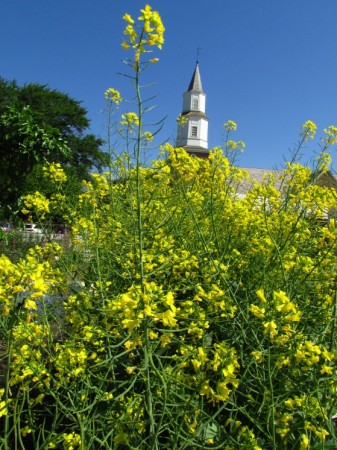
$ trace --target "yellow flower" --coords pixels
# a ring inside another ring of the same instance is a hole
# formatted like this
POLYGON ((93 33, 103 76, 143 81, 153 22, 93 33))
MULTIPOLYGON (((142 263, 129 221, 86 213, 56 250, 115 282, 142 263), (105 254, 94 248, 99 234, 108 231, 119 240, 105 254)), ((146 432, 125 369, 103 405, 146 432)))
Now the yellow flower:
POLYGON ((304 434, 302 434, 301 437, 300 447, 299 450, 305 450, 309 448, 310 441, 309 440, 308 436, 304 434))
POLYGON ((261 301, 264 303, 267 303, 266 296, 265 298, 264 290, 262 289, 258 289, 260 290, 256 291, 256 294, 260 300, 261 301))
POLYGON ((234 121, 230 120, 229 120, 223 125, 225 130, 225 131, 229 132, 231 131, 235 131, 237 129, 237 125, 234 121))
POLYGON ((66 182, 67 181, 67 177, 63 169, 62 168, 60 163, 52 163, 47 166, 43 167, 43 176, 53 182, 60 183, 66 182))
POLYGON ((254 315, 259 318, 264 318, 265 314, 265 308, 261 308, 256 305, 252 304, 251 304, 249 308, 249 311, 254 315))
POLYGON ((276 335, 277 333, 277 326, 275 322, 274 321, 271 321, 263 323, 264 329, 265 334, 269 334, 272 337, 276 335))
POLYGON ((126 368, 126 371, 128 375, 132 375, 135 371, 137 368, 136 366, 130 366, 126 368))
POLYGON ((143 134, 143 138, 147 140, 148 142, 152 142, 154 137, 152 133, 148 132, 144 132, 143 134))
POLYGON ((323 140, 327 145, 332 145, 337 143, 337 127, 332 125, 325 129, 324 128, 324 132, 326 136, 323 140))
POLYGON ((146 305, 144 308, 144 312, 145 316, 149 317, 153 316, 153 313, 150 305, 146 305))
POLYGON ((126 13, 125 15, 124 13, 123 20, 124 20, 128 23, 130 24, 134 24, 135 22, 130 15, 126 13))
POLYGON ((35 301, 29 299, 25 299, 24 304, 25 309, 28 309, 37 310, 37 306, 35 301))
POLYGON ((334 371, 333 368, 334 367, 328 366, 325 364, 324 365, 323 363, 322 368, 320 372, 321 374, 325 374, 332 375, 334 371))
POLYGON ((110 88, 105 91, 105 97, 108 101, 109 100, 117 105, 119 105, 122 100, 122 99, 121 95, 119 91, 113 88, 110 88))
POLYGON ((178 124, 178 126, 182 126, 186 124, 188 121, 188 117, 181 115, 179 115, 176 120, 178 124))
POLYGON ((290 315, 285 316, 284 320, 287 322, 299 322, 301 319, 302 312, 298 311, 293 314, 288 314, 290 315))
POLYGON ((289 409, 291 410, 294 409, 294 400, 290 398, 284 401, 284 405, 289 409))
POLYGON ((23 437, 24 435, 24 437, 28 434, 32 432, 32 430, 29 426, 25 426, 25 427, 20 430, 20 431, 23 437))
MULTIPOLYGON (((124 34, 129 36, 130 44, 133 45, 134 45, 138 37, 138 35, 133 26, 134 25, 128 24, 124 31, 124 34)), ((123 44, 122 45, 123 47, 123 44)))
POLYGON ((314 139, 315 134, 317 129, 317 127, 315 123, 309 120, 302 125, 302 130, 301 135, 304 136, 305 139, 310 139, 310 140, 314 139))
POLYGON ((254 351, 252 352, 251 353, 251 354, 259 364, 260 363, 263 361, 263 356, 261 351, 254 351))
POLYGON ((32 211, 33 211, 40 215, 41 218, 44 218, 45 213, 49 213, 50 211, 49 207, 50 203, 49 199, 47 199, 44 195, 37 191, 33 194, 29 194, 23 197, 23 201, 25 208, 22 209, 23 214, 27 214, 32 211))
POLYGON ((287 295, 284 291, 280 290, 281 291, 274 291, 274 297, 277 302, 282 304, 283 303, 288 303, 290 301, 287 295))
POLYGON ((147 4, 148 5, 145 5, 144 9, 141 9, 142 16, 141 16, 137 19, 142 20, 150 20, 152 15, 151 6, 147 4))
POLYGON ((139 120, 138 115, 134 112, 127 112, 121 116, 122 121, 121 119, 120 124, 123 126, 127 126, 128 129, 131 130, 133 126, 139 127, 139 120))
POLYGON ((158 337, 158 333, 152 330, 150 330, 149 333, 149 337, 151 340, 159 338, 158 337))
POLYGON ((173 314, 172 310, 168 310, 157 316, 161 319, 161 320, 164 326, 168 326, 172 328, 176 327, 177 325, 177 321, 174 317, 174 312, 173 314))
POLYGON ((195 371, 198 371, 202 363, 201 362, 201 361, 196 359, 192 359, 191 362, 195 371))
POLYGON ((7 415, 8 414, 7 403, 5 401, 1 401, 0 404, 0 417, 3 416, 7 415))
POLYGON ((323 428, 318 428, 314 430, 315 435, 322 441, 325 441, 325 439, 329 434, 330 433, 323 428))

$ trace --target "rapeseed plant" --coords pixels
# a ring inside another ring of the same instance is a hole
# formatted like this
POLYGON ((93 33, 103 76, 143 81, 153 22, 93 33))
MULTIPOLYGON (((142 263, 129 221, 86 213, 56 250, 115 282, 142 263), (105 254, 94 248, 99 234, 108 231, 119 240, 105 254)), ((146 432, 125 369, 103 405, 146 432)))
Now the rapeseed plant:
MULTIPOLYGON (((336 272, 337 228, 330 217, 336 207, 336 190, 318 185, 316 172, 296 162, 290 162, 279 177, 271 175, 258 184, 225 156, 226 150, 240 150, 244 146, 230 136, 237 129, 234 121, 226 123, 227 147, 212 150, 207 160, 192 158, 183 150, 167 144, 161 148, 161 156, 147 167, 140 165, 140 153, 156 132, 144 130, 144 107, 140 94, 139 80, 148 52, 163 46, 164 27, 158 12, 145 5, 138 21, 126 13, 123 49, 134 52, 130 62, 138 100, 137 111, 123 111, 117 127, 130 145, 133 155, 118 155, 105 174, 93 174, 91 180, 85 181, 76 205, 68 205, 62 190, 65 179, 61 167, 52 164, 43 171, 56 190, 46 200, 36 193, 23 198, 24 213, 44 219, 57 210, 71 230, 69 246, 65 251, 57 244, 38 245, 16 264, 2 254, 0 258, 0 286, 1 334, 7 345, 3 358, 5 369, 0 392, 1 448, 47 448, 168 449, 201 448, 248 449, 334 448, 337 437, 331 418, 336 411, 337 366, 336 329, 337 317, 336 272), (237 193, 242 183, 250 183, 251 187, 244 198, 237 193)), ((105 94, 112 107, 122 108, 123 100, 119 91, 110 87, 105 94)), ((301 145, 314 137, 316 126, 310 121, 303 125, 301 145)), ((335 142, 334 127, 325 132, 324 151, 335 142)))

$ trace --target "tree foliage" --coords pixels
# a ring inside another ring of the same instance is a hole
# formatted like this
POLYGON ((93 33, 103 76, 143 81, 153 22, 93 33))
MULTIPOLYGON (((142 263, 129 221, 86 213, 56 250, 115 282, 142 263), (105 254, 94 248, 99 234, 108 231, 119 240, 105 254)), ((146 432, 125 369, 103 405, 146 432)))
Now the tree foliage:
POLYGON ((15 81, 6 81, 0 77, 0 189, 2 194, 1 203, 2 214, 8 214, 16 208, 18 198, 27 191, 27 185, 32 189, 34 182, 36 189, 41 189, 40 179, 31 176, 38 165, 48 162, 60 162, 69 173, 68 182, 78 186, 80 180, 88 178, 90 173, 93 169, 100 171, 107 162, 107 155, 100 148, 103 141, 94 135, 85 133, 90 124, 86 111, 77 100, 73 99, 66 94, 51 89, 46 86, 37 84, 29 84, 19 87, 15 81))
POLYGON ((0 134, 1 138, 0 147, 0 172, 1 206, 14 206, 19 196, 24 192, 26 179, 35 166, 48 160, 61 157, 65 158, 69 157, 69 149, 58 130, 47 125, 41 126, 34 121, 30 108, 25 107, 20 111, 13 107, 7 107, 5 111, 0 118, 0 134))
POLYGON ((89 126, 90 122, 86 116, 87 112, 81 105, 79 101, 71 98, 67 94, 51 89, 47 86, 34 83, 26 84, 20 88, 15 80, 9 81, 0 78, 0 114, 5 113, 7 107, 11 105, 18 109, 28 105, 31 108, 34 121, 41 126, 48 125, 59 130, 63 137, 65 138, 71 135, 83 133, 89 126))

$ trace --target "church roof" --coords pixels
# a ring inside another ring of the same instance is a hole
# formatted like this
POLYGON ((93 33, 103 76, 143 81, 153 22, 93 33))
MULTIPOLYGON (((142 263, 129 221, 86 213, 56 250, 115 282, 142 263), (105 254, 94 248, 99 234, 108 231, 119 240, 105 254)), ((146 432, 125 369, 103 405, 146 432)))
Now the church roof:
POLYGON ((198 62, 197 61, 196 67, 193 74, 191 81, 188 88, 188 91, 192 91, 203 92, 202 90, 202 86, 201 79, 200 75, 198 62))
MULTIPOLYGON (((238 186, 237 190, 238 194, 244 196, 253 187, 254 181, 263 184, 264 180, 270 176, 275 177, 275 186, 278 190, 282 190, 283 185, 285 181, 283 178, 284 170, 271 169, 249 168, 240 168, 243 170, 248 171, 249 175, 249 179, 242 180, 238 186)), ((313 172, 312 176, 314 184, 323 187, 332 188, 337 191, 337 180, 335 176, 329 171, 327 172, 313 172)))
POLYGON ((282 182, 281 180, 281 176, 283 172, 282 170, 271 169, 249 168, 241 168, 240 169, 249 172, 249 178, 241 181, 238 187, 237 191, 239 195, 246 195, 249 190, 253 187, 254 181, 259 183, 263 183, 264 179, 269 175, 273 175, 276 179, 275 186, 278 190, 280 187, 282 182))

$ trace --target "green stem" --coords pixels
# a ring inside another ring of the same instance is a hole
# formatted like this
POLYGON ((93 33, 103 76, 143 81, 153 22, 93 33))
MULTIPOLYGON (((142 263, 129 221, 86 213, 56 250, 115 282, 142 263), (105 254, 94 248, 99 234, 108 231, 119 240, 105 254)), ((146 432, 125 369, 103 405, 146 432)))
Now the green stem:
MULTIPOLYGON (((141 289, 143 295, 145 292, 145 287, 143 255, 143 230, 141 204, 142 203, 141 188, 141 175, 140 177, 141 161, 142 123, 143 113, 139 79, 140 75, 140 70, 139 63, 137 63, 136 70, 135 82, 138 110, 139 126, 136 147, 136 189, 137 211, 138 244, 139 252, 139 265, 141 289)), ((146 386, 146 406, 149 422, 149 428, 150 448, 158 449, 155 427, 155 422, 153 414, 153 402, 151 381, 150 360, 150 355, 151 351, 148 333, 148 317, 146 317, 143 322, 144 336, 144 363, 146 386)))
MULTIPOLYGON (((13 310, 12 315, 9 321, 9 335, 7 351, 6 371, 5 376, 5 386, 4 399, 6 403, 6 408, 9 402, 10 392, 10 375, 12 355, 13 339, 13 329, 17 322, 18 318, 13 310)), ((9 412, 5 415, 4 434, 4 450, 11 450, 8 439, 9 437, 9 422, 10 418, 9 416, 9 412)), ((14 412, 15 415, 15 409, 14 412)))
POLYGON ((335 301, 333 307, 333 313, 331 333, 331 337, 329 349, 329 352, 332 352, 333 348, 334 339, 336 326, 337 318, 337 290, 336 288, 335 295, 335 301))
POLYGON ((273 450, 277 450, 276 443, 276 439, 275 418, 275 413, 274 394, 273 379, 271 367, 271 360, 270 341, 268 344, 268 358, 267 362, 268 372, 268 378, 270 394, 270 402, 269 421, 268 419, 269 424, 269 428, 271 427, 272 434, 272 438, 273 450))

